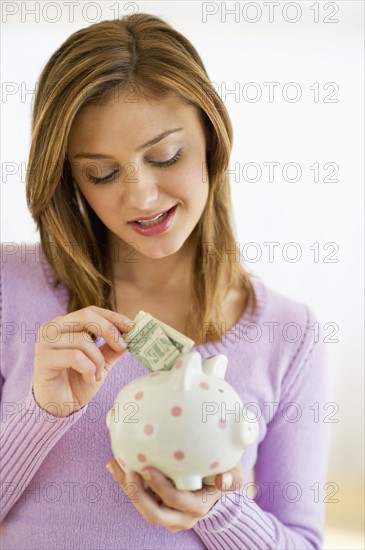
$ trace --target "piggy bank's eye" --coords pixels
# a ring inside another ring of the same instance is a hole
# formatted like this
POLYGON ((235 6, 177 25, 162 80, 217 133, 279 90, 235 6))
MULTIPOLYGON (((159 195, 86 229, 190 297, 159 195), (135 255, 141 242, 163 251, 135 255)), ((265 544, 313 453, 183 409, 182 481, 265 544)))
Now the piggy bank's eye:
POLYGON ((219 389, 219 392, 223 393, 223 390, 221 389, 219 389))

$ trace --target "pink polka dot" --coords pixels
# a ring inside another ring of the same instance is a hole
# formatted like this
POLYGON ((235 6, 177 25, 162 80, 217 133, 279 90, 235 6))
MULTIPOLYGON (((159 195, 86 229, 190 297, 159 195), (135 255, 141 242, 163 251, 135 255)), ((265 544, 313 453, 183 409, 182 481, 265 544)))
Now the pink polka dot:
POLYGON ((182 410, 181 407, 177 406, 174 406, 171 410, 171 414, 176 417, 181 415, 182 414, 182 410))
POLYGON ((184 452, 180 451, 175 451, 173 457, 177 460, 183 460, 185 456, 184 452))
POLYGON ((139 400, 143 397, 144 393, 143 391, 140 391, 135 394, 135 399, 138 400, 139 400))
POLYGON ((200 385, 201 388, 204 389, 209 389, 209 387, 210 387, 208 383, 204 382, 201 382, 200 385))
POLYGON ((183 362, 180 358, 175 365, 175 369, 178 369, 182 367, 183 363, 183 362))
POLYGON ((141 462, 145 462, 146 460, 146 456, 143 454, 141 453, 137 455, 137 459, 141 462))
POLYGON ((144 428, 144 432, 148 435, 151 435, 153 432, 153 426, 150 424, 146 424, 144 428))
POLYGON ((213 462, 210 465, 210 469, 215 469, 219 466, 219 462, 217 461, 213 462))
POLYGON ((225 420, 221 420, 218 422, 218 426, 223 429, 227 427, 227 424, 225 420))

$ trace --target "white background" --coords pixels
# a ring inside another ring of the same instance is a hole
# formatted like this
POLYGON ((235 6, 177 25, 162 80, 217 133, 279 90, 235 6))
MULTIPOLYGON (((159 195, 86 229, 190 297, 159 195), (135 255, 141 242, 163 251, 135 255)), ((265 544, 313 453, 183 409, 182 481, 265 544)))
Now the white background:
POLYGON ((30 142, 30 116, 35 84, 43 67, 51 55, 70 34, 98 20, 111 19, 129 13, 136 9, 161 16, 189 39, 197 49, 231 116, 234 129, 234 145, 230 167, 239 171, 231 180, 237 239, 247 268, 261 277, 267 285, 310 306, 326 326, 328 339, 339 341, 327 343, 332 367, 333 399, 340 409, 333 417, 340 422, 332 424, 332 443, 329 480, 363 481, 363 292, 362 288, 363 274, 363 74, 362 39, 363 3, 359 1, 333 2, 281 2, 270 19, 269 7, 262 2, 253 2, 248 9, 245 2, 98 2, 81 2, 74 5, 74 23, 70 22, 70 10, 64 2, 41 2, 36 10, 34 2, 2 2, 2 198, 1 242, 34 242, 40 240, 25 202, 25 169, 30 142), (297 163, 303 175, 294 183, 294 170, 282 171, 286 163, 297 163), (269 182, 269 171, 264 162, 278 162, 273 181, 269 182), (340 169, 332 178, 340 181, 323 181, 333 171, 325 163, 336 163, 340 169), (257 163, 262 168, 262 177, 255 183, 256 169, 247 167, 247 163, 257 163), (277 82, 273 98, 269 99, 269 87, 263 83, 277 82), (279 243, 270 262, 268 242, 279 243), (314 181, 314 170, 309 168, 319 162, 319 182, 314 181), (319 98, 309 88, 318 82, 319 98), (297 262, 290 261, 298 250, 302 254, 297 262), (217 12, 203 18, 203 9, 217 12), (235 14, 223 15, 225 9, 235 9, 235 14), (224 85, 228 91, 236 89, 238 96, 224 92, 224 85), (296 90, 301 90, 301 97, 294 103, 296 90), (318 247, 319 257, 315 257, 313 246, 318 247), (336 324, 340 330, 330 336, 336 324), (252 262, 259 251, 262 257, 252 262), (285 88, 288 82, 296 85, 285 88))

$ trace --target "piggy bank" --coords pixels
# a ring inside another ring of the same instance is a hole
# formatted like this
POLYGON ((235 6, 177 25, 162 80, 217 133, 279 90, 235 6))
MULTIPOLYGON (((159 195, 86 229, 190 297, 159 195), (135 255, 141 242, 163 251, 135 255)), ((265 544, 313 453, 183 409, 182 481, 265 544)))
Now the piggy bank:
POLYGON ((237 465, 245 448, 256 440, 258 433, 258 424, 254 415, 243 406, 239 396, 229 383, 223 380, 228 362, 227 356, 221 354, 215 355, 203 360, 200 354, 195 351, 181 356, 170 371, 156 371, 136 379, 124 386, 117 396, 112 409, 107 413, 106 422, 110 432, 111 447, 114 457, 119 459, 125 471, 139 472, 148 465, 157 468, 172 481, 178 490, 196 490, 202 488, 202 484, 214 484, 215 476, 231 469, 237 465))

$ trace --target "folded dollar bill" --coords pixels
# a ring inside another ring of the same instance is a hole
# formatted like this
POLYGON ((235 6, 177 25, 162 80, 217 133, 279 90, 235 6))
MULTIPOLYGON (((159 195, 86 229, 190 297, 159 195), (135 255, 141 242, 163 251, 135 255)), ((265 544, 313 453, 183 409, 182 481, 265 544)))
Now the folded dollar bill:
POLYGON ((128 349, 143 365, 151 371, 164 370, 170 370, 180 356, 188 352, 193 346, 195 342, 178 331, 155 318, 151 315, 141 310, 134 319, 134 329, 128 333, 124 333, 124 338, 127 344, 128 349))

